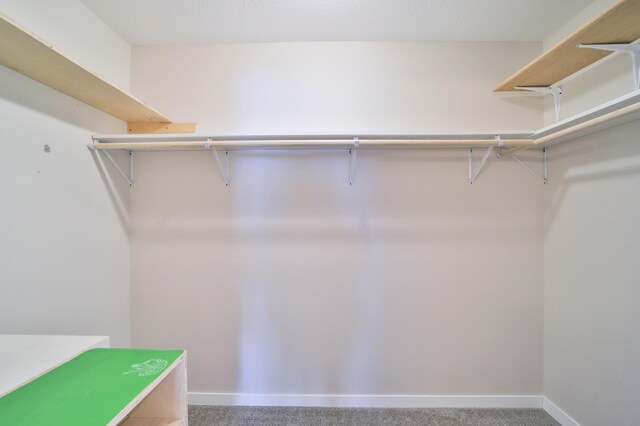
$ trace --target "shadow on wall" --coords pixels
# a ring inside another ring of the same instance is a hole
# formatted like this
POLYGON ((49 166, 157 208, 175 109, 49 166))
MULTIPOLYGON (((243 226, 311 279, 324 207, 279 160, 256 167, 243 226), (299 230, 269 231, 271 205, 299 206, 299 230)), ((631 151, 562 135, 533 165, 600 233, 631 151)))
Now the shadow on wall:
MULTIPOLYGON (((528 110, 532 114, 538 113, 543 107, 545 101, 544 97, 534 94, 523 92, 499 92, 492 95, 498 97, 501 101, 509 104, 513 107, 518 107, 524 110, 528 110)), ((543 127, 542 116, 538 128, 543 127)), ((538 130, 536 129, 521 129, 524 130, 538 130)))
MULTIPOLYGON (((637 141, 637 136, 640 132, 640 121, 634 121, 584 137, 575 140, 556 147, 549 147, 549 161, 550 185, 553 189, 545 213, 545 232, 552 228, 555 221, 555 217, 563 202, 573 188, 583 183, 636 176, 640 174, 640 145, 637 141)), ((634 194, 629 194, 630 200, 634 194)))
POLYGON ((10 69, 0 66, 0 79, 3 83, 0 97, 13 103, 41 113, 45 116, 53 118, 92 132, 103 133, 113 132, 115 122, 122 122, 122 131, 126 131, 126 124, 115 118, 84 103, 10 69))
MULTIPOLYGON (((113 165, 106 161, 102 154, 94 150, 87 149, 92 157, 93 161, 116 212, 123 228, 129 231, 128 193, 129 186, 115 169, 113 165)), ((128 152, 115 152, 111 154, 117 164, 124 170, 128 170, 128 165, 125 165, 129 158, 128 152)))

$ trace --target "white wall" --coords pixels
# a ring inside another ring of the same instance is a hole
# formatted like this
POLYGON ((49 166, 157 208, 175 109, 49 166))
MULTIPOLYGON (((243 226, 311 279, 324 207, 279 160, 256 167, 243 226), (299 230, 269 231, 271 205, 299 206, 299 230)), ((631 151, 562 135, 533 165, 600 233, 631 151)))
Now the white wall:
MULTIPOLYGON (((104 175, 87 147, 92 133, 124 132, 124 123, 99 111, 4 67, 0 68, 0 236, 0 334, 90 334, 111 336, 112 346, 127 346, 130 342, 130 256, 127 229, 127 206, 128 190, 108 168, 104 175), (46 143, 52 148, 49 154, 42 150, 46 143)), ((49 36, 72 56, 100 61, 109 59, 109 49, 102 49, 106 37, 115 46, 123 43, 115 34, 105 35, 103 24, 94 15, 76 14, 85 7, 74 1, 57 2, 55 14, 46 12, 52 2, 15 2, 1 1, 0 9, 35 33, 49 36), (81 41, 68 37, 79 32, 83 35, 81 41), (90 58, 86 46, 94 47, 90 58)), ((122 50, 112 58, 116 63, 129 54, 130 47, 122 44, 122 50)), ((108 75, 109 70, 96 69, 108 75)))
POLYGON ((620 0, 593 0, 590 4, 558 28, 543 41, 543 49, 546 51, 557 44, 580 28, 602 12, 603 11, 619 1, 620 0))
POLYGON ((140 46, 134 48, 132 84, 135 93, 178 121, 198 121, 200 132, 222 134, 338 133, 342 132, 403 133, 470 131, 503 129, 532 130, 541 126, 540 100, 536 98, 494 96, 491 91, 496 82, 516 71, 521 64, 540 53, 540 43, 328 43, 282 43, 164 46, 140 46))
MULTIPOLYGON (((551 148, 549 152, 550 183, 545 197, 544 276, 545 323, 544 334, 544 395, 581 425, 637 425, 640 414, 637 397, 640 393, 640 312, 638 308, 640 265, 637 258, 640 251, 640 227, 637 220, 640 209, 640 149, 638 143, 640 122, 634 122, 551 148)), ((614 55, 564 83, 564 117, 592 107, 628 92, 634 87, 628 56, 614 55)), ((611 2, 601 1, 593 4, 601 7, 579 17, 583 22, 598 13, 611 2)), ((554 113, 548 105, 545 113, 546 119, 554 113)), ((567 25, 571 27, 580 25, 577 19, 567 25)))
POLYGON ((546 200, 544 258, 545 274, 544 395, 582 425, 636 425, 640 416, 637 397, 640 393, 640 311, 637 306, 640 295, 639 277, 640 229, 637 219, 640 209, 640 153, 637 139, 640 129, 640 122, 634 122, 551 149, 550 154, 550 183, 546 200))
MULTIPOLYGON (((131 200, 133 344, 137 346, 184 347, 189 351, 189 391, 236 393, 339 394, 542 394, 542 201, 545 188, 512 162, 493 159, 474 186, 467 184, 467 151, 367 151, 359 153, 355 185, 346 184, 349 158, 346 152, 232 152, 231 159, 232 186, 222 185, 211 153, 136 153, 136 181, 131 200)), ((533 129, 541 124, 540 99, 495 97, 490 88, 539 51, 540 44, 386 43, 303 43, 279 44, 142 47, 134 48, 132 83, 135 92, 179 120, 197 120, 201 131, 215 133, 281 133, 392 132, 402 133, 509 128, 533 129)), ((528 156, 541 168, 538 152, 528 156)))

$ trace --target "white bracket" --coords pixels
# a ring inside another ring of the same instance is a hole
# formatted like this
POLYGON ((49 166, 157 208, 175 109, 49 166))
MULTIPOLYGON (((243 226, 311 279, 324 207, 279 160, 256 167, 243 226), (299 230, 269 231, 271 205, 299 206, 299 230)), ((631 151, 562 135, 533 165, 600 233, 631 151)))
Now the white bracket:
POLYGON ((510 157, 515 161, 526 171, 532 176, 540 181, 544 184, 548 184, 548 152, 547 154, 548 149, 546 146, 543 150, 543 176, 538 175, 537 173, 532 170, 521 161, 517 156, 512 154, 510 157))
POLYGON ((105 156, 120 175, 129 185, 129 186, 133 186, 133 176, 134 171, 133 164, 133 151, 128 151, 129 157, 128 159, 129 165, 128 175, 124 173, 124 172, 107 151, 103 150, 96 150, 99 152, 104 154, 105 156))
POLYGON ((348 180, 350 186, 353 183, 355 176, 356 158, 357 152, 360 142, 358 137, 353 137, 353 147, 349 149, 349 153, 351 157, 350 160, 350 166, 348 180))
MULTIPOLYGON (((484 167, 490 155, 493 150, 494 146, 493 145, 488 147, 481 161, 477 171, 474 174, 473 169, 473 148, 469 148, 469 183, 473 184, 480 174, 484 167)), ((500 147, 504 146, 504 142, 501 140, 500 136, 496 136, 496 140, 497 140, 500 147)))
POLYGON ((220 172, 223 181, 225 186, 229 186, 230 182, 230 174, 229 157, 229 153, 228 149, 225 149, 225 166, 224 168, 222 162, 220 159, 219 154, 216 148, 212 148, 210 144, 212 140, 210 137, 205 144, 205 149, 211 149, 220 172))
POLYGON ((640 44, 626 44, 578 44, 577 48, 587 48, 617 52, 622 52, 630 55, 632 62, 632 68, 634 80, 634 86, 635 90, 640 90, 640 44))
POLYGON ((560 121, 561 102, 562 92, 562 87, 558 86, 538 87, 540 86, 514 86, 515 89, 523 90, 545 94, 549 94, 553 95, 554 101, 555 112, 556 122, 560 121))
POLYGON ((129 153, 129 176, 131 183, 130 187, 131 186, 133 185, 134 177, 134 162, 133 151, 130 150, 129 153))

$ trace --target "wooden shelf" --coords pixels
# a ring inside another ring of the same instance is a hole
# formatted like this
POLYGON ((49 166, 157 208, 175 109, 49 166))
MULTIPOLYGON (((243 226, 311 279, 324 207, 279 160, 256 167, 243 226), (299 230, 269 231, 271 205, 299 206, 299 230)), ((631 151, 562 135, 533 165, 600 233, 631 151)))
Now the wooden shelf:
POLYGON ((0 13, 0 64, 12 69, 98 109, 128 122, 172 122, 169 118, 94 73, 79 65, 59 52, 55 48, 20 26, 4 15, 0 13))
POLYGON ((556 83, 612 53, 607 51, 591 49, 582 49, 575 46, 579 44, 612 43, 629 43, 640 39, 640 0, 621 0, 616 3, 555 46, 540 56, 496 87, 493 92, 502 92, 519 91, 513 87, 520 86, 547 87, 556 83))

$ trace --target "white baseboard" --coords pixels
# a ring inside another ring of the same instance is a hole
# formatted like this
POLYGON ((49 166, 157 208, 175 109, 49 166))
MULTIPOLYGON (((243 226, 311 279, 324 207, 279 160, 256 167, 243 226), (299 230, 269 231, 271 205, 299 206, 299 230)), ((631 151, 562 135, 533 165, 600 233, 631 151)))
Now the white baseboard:
POLYGON ((544 396, 543 401, 543 409, 552 417, 563 426, 581 426, 561 409, 544 396))
POLYGON ((543 397, 534 395, 460 395, 445 396, 433 395, 346 395, 272 394, 245 394, 189 392, 189 404, 196 405, 261 406, 295 406, 318 407, 358 407, 381 408, 519 408, 542 408, 543 397))

